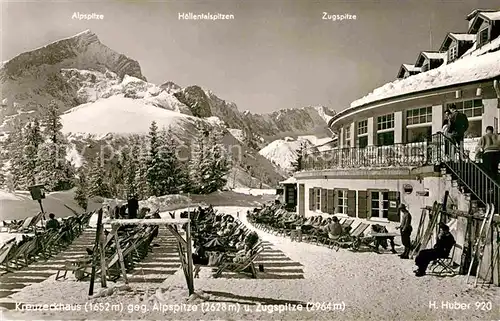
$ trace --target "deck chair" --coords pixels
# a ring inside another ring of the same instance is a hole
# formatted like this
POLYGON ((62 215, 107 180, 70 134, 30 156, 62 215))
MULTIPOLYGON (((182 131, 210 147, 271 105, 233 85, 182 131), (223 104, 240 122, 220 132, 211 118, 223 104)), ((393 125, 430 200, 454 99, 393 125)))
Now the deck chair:
POLYGON ((13 238, 4 243, 0 249, 0 267, 1 267, 6 271, 11 271, 11 269, 9 265, 9 261, 15 252, 16 252, 17 248, 16 238, 13 238))
POLYGON ((252 255, 242 262, 237 263, 233 262, 223 262, 218 269, 214 275, 214 279, 220 277, 224 271, 233 272, 242 274, 249 270, 252 278, 257 278, 257 271, 254 262, 258 256, 264 249, 263 247, 259 247, 252 255))
POLYGON ((28 266, 34 260, 36 255, 39 250, 40 245, 39 240, 37 236, 32 239, 27 241, 18 247, 12 257, 9 261, 9 264, 13 264, 14 269, 16 269, 28 266))
POLYGON ((344 247, 349 248, 355 246, 364 232, 370 225, 371 224, 364 223, 360 223, 357 227, 353 229, 350 233, 344 236, 342 236, 338 239, 333 241, 332 244, 332 249, 336 249, 336 251, 338 251, 340 247, 344 247))
POLYGON ((430 268, 430 272, 429 274, 438 276, 442 276, 446 275, 453 276, 458 274, 457 268, 460 266, 454 263, 453 259, 456 249, 463 250, 462 246, 455 243, 452 250, 450 252, 449 256, 445 258, 439 258, 431 262, 430 268))
POLYGON ((341 224, 343 228, 349 227, 350 226, 354 223, 354 219, 344 219, 346 220, 342 223, 341 224))

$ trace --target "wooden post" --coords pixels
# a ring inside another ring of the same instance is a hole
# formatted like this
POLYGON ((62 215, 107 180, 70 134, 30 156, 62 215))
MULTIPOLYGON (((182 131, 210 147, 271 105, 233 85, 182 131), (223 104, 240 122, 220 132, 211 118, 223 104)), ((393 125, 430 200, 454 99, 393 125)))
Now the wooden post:
POLYGON ((103 212, 101 207, 98 212, 98 219, 97 226, 96 235, 92 256, 92 266, 89 291, 89 296, 93 295, 95 278, 96 270, 96 257, 97 251, 99 248, 99 244, 100 232, 102 228, 102 220, 103 212))
POLYGON ((104 228, 102 226, 100 236, 100 247, 99 245, 100 253, 101 273, 101 285, 102 289, 107 287, 106 279, 107 271, 107 267, 105 253, 105 249, 106 237, 104 232, 104 228))
POLYGON ((186 235, 187 249, 187 261, 188 277, 188 281, 187 279, 188 285, 189 295, 190 295, 194 294, 194 288, 193 267, 192 252, 191 231, 191 227, 190 229, 191 222, 189 221, 187 225, 186 235))
POLYGON ((116 244, 116 248, 119 260, 119 262, 122 274, 125 281, 125 284, 128 284, 128 280, 126 270, 126 268, 123 255, 119 241, 118 233, 117 231, 118 229, 113 228, 113 231, 116 244))

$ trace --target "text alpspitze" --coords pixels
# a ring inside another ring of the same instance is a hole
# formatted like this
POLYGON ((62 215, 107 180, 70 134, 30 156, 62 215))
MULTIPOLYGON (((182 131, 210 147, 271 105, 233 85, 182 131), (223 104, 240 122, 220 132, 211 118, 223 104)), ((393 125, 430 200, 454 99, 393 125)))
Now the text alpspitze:
POLYGON ((72 19, 83 20, 103 20, 105 15, 94 13, 83 14, 79 12, 74 12, 72 16, 72 19))

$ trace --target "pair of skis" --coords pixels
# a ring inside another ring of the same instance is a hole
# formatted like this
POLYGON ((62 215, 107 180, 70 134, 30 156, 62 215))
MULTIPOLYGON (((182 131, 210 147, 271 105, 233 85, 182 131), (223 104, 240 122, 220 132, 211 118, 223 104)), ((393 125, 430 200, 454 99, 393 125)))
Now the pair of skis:
POLYGON ((486 244, 486 240, 488 236, 495 213, 495 208, 494 204, 487 204, 486 207, 485 216, 482 222, 480 230, 479 235, 476 240, 472 249, 472 256, 471 261, 467 275, 466 283, 469 283, 469 279, 471 275, 473 267, 477 260, 478 263, 476 271, 476 275, 474 283, 474 286, 477 286, 477 284, 482 264, 484 251, 486 244))

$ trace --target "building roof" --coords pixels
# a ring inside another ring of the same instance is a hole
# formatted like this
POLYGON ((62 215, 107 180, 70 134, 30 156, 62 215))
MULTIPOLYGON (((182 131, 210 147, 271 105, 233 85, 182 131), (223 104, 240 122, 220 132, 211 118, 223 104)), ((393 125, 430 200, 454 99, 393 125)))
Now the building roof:
POLYGON ((280 182, 280 184, 296 184, 297 182, 296 178, 292 176, 292 177, 289 178, 284 181, 280 182))
POLYGON ((434 89, 484 80, 500 77, 500 50, 494 51, 493 45, 500 49, 500 36, 498 40, 484 46, 489 48, 480 48, 485 51, 480 55, 476 55, 477 51, 465 56, 454 62, 416 75, 410 78, 400 79, 387 83, 361 98, 351 103, 350 107, 338 113, 330 122, 331 123, 337 119, 345 115, 349 110, 380 101, 422 91, 434 89))
POLYGON ((500 20, 500 11, 496 11, 494 12, 484 12, 480 13, 480 16, 486 18, 487 20, 494 21, 500 20))
POLYGON ((403 78, 406 71, 407 72, 421 72, 421 68, 419 67, 415 67, 415 65, 413 64, 402 64, 399 70, 398 74, 398 78, 403 78))
POLYGON ((445 60, 447 56, 447 52, 427 51, 422 51, 417 58, 417 60, 414 66, 417 67, 422 67, 423 63, 424 63, 425 59, 434 60, 445 60))
POLYGON ((472 19, 476 17, 478 13, 485 12, 494 12, 498 10, 492 9, 476 9, 474 10, 466 16, 466 20, 470 21, 472 19))
POLYGON ((461 33, 449 33, 449 35, 453 38, 458 41, 475 41, 476 37, 477 36, 473 34, 461 33))
POLYGON ((470 20, 469 26, 468 33, 471 34, 477 33, 478 29, 481 25, 483 21, 499 21, 500 19, 500 11, 490 11, 488 12, 480 12, 470 20))
POLYGON ((476 38, 476 34, 458 33, 453 33, 449 32, 446 36, 442 43, 439 51, 443 52, 448 50, 452 42, 453 41, 470 42, 474 42, 476 38))

